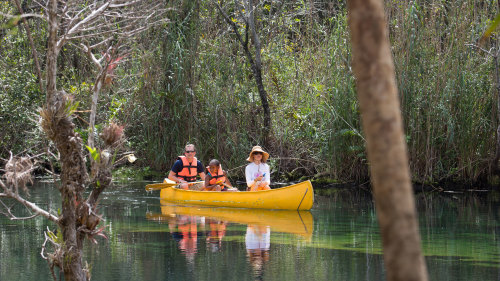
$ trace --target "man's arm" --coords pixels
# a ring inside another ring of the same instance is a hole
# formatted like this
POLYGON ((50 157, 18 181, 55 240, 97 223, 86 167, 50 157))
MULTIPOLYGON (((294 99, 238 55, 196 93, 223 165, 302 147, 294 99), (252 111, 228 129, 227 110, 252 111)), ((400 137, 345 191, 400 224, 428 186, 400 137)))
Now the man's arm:
POLYGON ((178 183, 182 183, 186 182, 185 180, 179 177, 177 177, 177 173, 181 171, 182 169, 182 162, 181 160, 179 164, 179 160, 177 160, 172 167, 172 168, 169 173, 168 178, 178 183))
POLYGON ((198 160, 197 166, 197 170, 198 174, 202 180, 205 180, 205 168, 204 168, 202 163, 198 160))
POLYGON ((178 183, 182 183, 187 182, 184 179, 180 178, 177 177, 175 172, 173 172, 172 169, 169 173, 168 178, 169 179, 174 181, 178 183))

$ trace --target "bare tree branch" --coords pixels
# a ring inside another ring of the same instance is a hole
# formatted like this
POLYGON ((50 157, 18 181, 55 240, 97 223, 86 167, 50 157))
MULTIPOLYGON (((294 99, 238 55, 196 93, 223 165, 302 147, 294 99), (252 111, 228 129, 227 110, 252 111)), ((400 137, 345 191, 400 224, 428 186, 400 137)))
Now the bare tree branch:
MULTIPOLYGON (((31 219, 39 215, 40 214, 34 214, 30 216, 26 217, 18 217, 14 215, 11 211, 12 207, 8 207, 4 202, 0 200, 0 204, 3 206, 5 211, 0 211, 0 213, 4 215, 10 219, 11 220, 26 220, 31 219)), ((1 197, 1 193, 0 195, 1 197)))
POLYGON ((493 57, 498 56, 498 52, 500 52, 500 49, 496 50, 493 47, 488 50, 485 49, 476 44, 466 44, 464 45, 469 46, 477 49, 493 57), (495 50, 497 52, 494 52, 495 50))
MULTIPOLYGON (((23 205, 30 210, 34 212, 34 215, 31 217, 39 216, 39 215, 44 217, 56 223, 59 223, 59 218, 49 212, 42 209, 35 204, 31 202, 26 200, 8 188, 2 180, 0 180, 0 185, 3 189, 5 193, 0 193, 0 197, 9 198, 15 199, 15 200, 23 205)), ((10 219, 28 219, 26 218, 18 218, 15 216, 11 214, 10 209, 11 208, 5 208, 9 211, 7 212, 13 216, 9 216, 10 219)))
POLYGON ((169 10, 161 7, 162 3, 157 1, 147 1, 143 0, 131 1, 121 1, 116 0, 103 2, 102 4, 94 3, 82 9, 76 10, 68 5, 64 6, 64 13, 67 24, 63 23, 66 27, 66 32, 62 35, 57 44, 60 49, 67 41, 71 40, 105 35, 109 34, 130 36, 159 23, 168 21, 164 16, 165 12, 169 10))
POLYGON ((39 14, 34 14, 30 13, 18 15, 13 15, 7 14, 0 12, 0 16, 2 16, 11 19, 15 19, 15 18, 19 19, 23 19, 35 17, 36 18, 40 18, 44 20, 47 20, 47 17, 44 16, 39 14))
MULTIPOLYGON (((91 21, 102 13, 110 4, 110 2, 107 2, 82 20, 74 25, 71 29, 69 29, 65 35, 59 40, 57 44, 59 48, 61 48, 67 37, 68 37, 74 33, 79 32, 81 31, 77 30, 82 26, 91 21)), ((72 22, 76 22, 76 18, 81 14, 80 10, 74 18, 73 18, 72 22)))

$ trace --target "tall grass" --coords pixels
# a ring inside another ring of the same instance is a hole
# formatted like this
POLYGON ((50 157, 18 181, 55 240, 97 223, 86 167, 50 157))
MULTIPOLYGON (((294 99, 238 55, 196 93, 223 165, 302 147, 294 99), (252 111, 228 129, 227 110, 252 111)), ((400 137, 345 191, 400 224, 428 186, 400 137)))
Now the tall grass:
POLYGON ((495 133, 497 121, 494 117, 496 98, 493 94, 492 64, 491 58, 485 57, 476 49, 466 46, 476 42, 484 30, 488 19, 498 10, 494 2, 460 1, 453 5, 445 1, 411 1, 406 5, 395 5, 400 2, 395 1, 388 5, 391 12, 391 37, 404 119, 409 148, 411 167, 416 180, 433 182, 443 180, 459 180, 472 182, 489 175, 488 166, 494 151, 495 133))
MULTIPOLYGON (((387 1, 387 13, 410 161, 414 181, 435 182, 442 180, 474 181, 489 178, 488 166, 494 152, 495 132, 497 125, 491 59, 466 44, 476 42, 490 19, 499 11, 494 1, 480 2, 468 0, 453 3, 434 1, 387 1)), ((339 181, 364 181, 369 178, 354 80, 350 67, 351 55, 345 6, 317 2, 315 7, 310 3, 294 2, 275 11, 273 4, 262 5, 257 12, 262 49, 264 83, 269 96, 272 118, 272 139, 267 149, 272 155, 271 165, 275 176, 297 179, 301 176, 326 176, 339 181)), ((238 177, 243 176, 243 164, 252 145, 261 144, 262 113, 256 87, 248 64, 240 46, 227 26, 210 4, 201 2, 199 21, 188 22, 191 29, 168 29, 167 41, 161 55, 161 61, 169 66, 155 67, 156 57, 149 58, 148 65, 162 71, 163 83, 153 88, 151 97, 144 94, 141 98, 149 99, 151 114, 141 125, 145 124, 143 147, 152 163, 169 163, 156 165, 167 170, 172 158, 187 141, 194 141, 198 145, 200 158, 206 163, 211 158, 219 158, 238 177), (187 64, 192 69, 188 78, 183 71, 187 64), (197 48, 194 52, 191 44, 196 44, 197 48)), ((144 83, 145 88, 154 81, 144 83)))
MULTIPOLYGON (((140 164, 166 173, 187 142, 196 143, 199 157, 205 164, 212 158, 220 159, 232 177, 242 177, 246 158, 252 146, 263 143, 261 136, 263 121, 260 100, 248 61, 234 35, 210 1, 176 0, 167 4, 175 7, 169 15, 170 23, 149 31, 131 47, 129 61, 116 70, 122 91, 115 92, 113 86, 103 95, 99 119, 110 119, 110 108, 117 99, 124 107, 117 117, 125 123, 130 146, 139 156, 140 164)), ((497 1, 392 0, 386 2, 388 24, 412 173, 415 181, 432 183, 447 180, 469 181, 491 180, 490 164, 495 152, 496 130, 498 125, 492 59, 469 44, 475 44, 490 21, 499 11, 497 1)), ((263 1, 256 10, 258 30, 262 45, 263 77, 271 108, 272 134, 268 149, 274 178, 327 177, 343 182, 349 181, 364 182, 369 177, 354 78, 350 68, 351 58, 346 8, 343 2, 313 1, 263 1)), ((11 85, 0 96, 0 118, 25 126, 28 114, 8 117, 19 104, 15 99, 30 97, 37 101, 36 81, 28 75, 30 64, 15 71, 2 71, 1 83, 11 85), (26 87, 13 79, 14 75, 23 77, 26 87)), ((84 84, 92 74, 85 59, 79 58, 78 66, 70 63, 76 57, 68 50, 68 56, 61 56, 61 65, 66 67, 63 89, 76 89, 73 93, 85 109, 88 102, 84 84)), ((26 61, 29 48, 25 36, 7 34, 2 39, 2 66, 21 65, 26 61)), ((12 130, 4 130, 0 141, 6 152, 11 141, 23 138, 12 130)), ((32 111, 34 106, 22 104, 23 112, 32 111)), ((489 49, 493 38, 482 47, 489 49)))

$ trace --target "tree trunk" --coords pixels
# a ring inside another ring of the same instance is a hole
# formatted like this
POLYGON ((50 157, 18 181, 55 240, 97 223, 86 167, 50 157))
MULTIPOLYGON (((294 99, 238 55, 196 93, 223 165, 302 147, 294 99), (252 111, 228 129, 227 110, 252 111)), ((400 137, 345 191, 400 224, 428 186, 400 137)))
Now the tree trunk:
POLYGON ((366 136, 367 148, 367 154, 370 165, 372 181, 378 219, 381 229, 387 280, 391 281, 400 280, 410 281, 415 280, 427 280, 426 266, 421 251, 421 244, 411 184, 407 152, 403 134, 402 123, 395 79, 394 67, 390 50, 387 26, 384 14, 383 0, 350 0, 348 3, 353 55, 353 65, 361 111, 363 128, 366 136))
POLYGON ((57 91, 56 82, 58 48, 57 43, 58 18, 57 15, 57 0, 50 0, 48 7, 49 21, 49 35, 47 51, 47 88, 46 105, 42 112, 43 119, 42 126, 47 135, 55 144, 60 154, 61 162, 61 185, 60 190, 62 198, 62 209, 61 213, 60 226, 63 236, 64 243, 63 248, 63 269, 65 280, 76 280, 80 281, 87 280, 82 265, 82 239, 77 237, 77 231, 78 225, 76 213, 76 206, 83 202, 81 195, 85 187, 87 176, 85 164, 85 160, 82 153, 81 139, 74 131, 74 125, 70 115, 68 115, 67 107, 71 102, 63 91, 57 91))
POLYGON ((256 30, 255 24, 254 7, 253 0, 249 0, 246 2, 247 6, 247 11, 249 12, 248 21, 252 38, 254 44, 255 54, 255 60, 252 66, 252 70, 253 70, 262 105, 264 118, 264 124, 263 133, 264 145, 267 146, 268 139, 271 128, 271 121, 270 112, 267 93, 265 90, 262 78, 261 48, 260 40, 256 30))
POLYGON ((58 17, 57 19, 57 0, 50 0, 48 5, 49 23, 49 33, 47 51, 47 61, 46 78, 47 82, 46 97, 46 101, 49 106, 53 103, 54 98, 56 94, 56 83, 57 61, 58 52, 57 43, 58 17))
POLYGON ((269 136, 271 132, 271 120, 270 111, 267 92, 266 91, 262 79, 261 54, 261 47, 260 42, 255 25, 253 2, 252 0, 245 0, 245 8, 249 15, 245 18, 248 22, 247 32, 249 27, 252 34, 252 39, 254 44, 255 54, 255 60, 253 57, 249 47, 248 36, 244 40, 239 32, 239 28, 224 11, 220 5, 214 1, 214 4, 226 21, 232 28, 238 41, 239 41, 244 50, 245 55, 247 58, 256 82, 262 105, 264 119, 263 138, 264 146, 267 147, 269 140, 269 136))
MULTIPOLYGON (((93 88, 92 95, 91 108, 89 120, 89 125, 88 146, 94 149, 95 145, 95 140, 94 136, 95 132, 95 123, 97 107, 98 98, 103 85, 103 81, 104 81, 106 74, 105 76, 106 71, 103 69, 98 75, 93 88)), ((91 160, 92 162, 92 157, 91 160)))
MULTIPOLYGON (((43 92, 44 88, 43 86, 43 82, 41 70, 37 53, 33 39, 31 34, 31 30, 27 21, 23 16, 23 23, 26 30, 27 35, 30 45, 34 62, 35 64, 35 71, 37 75, 39 87, 40 87, 40 91, 43 92)), ((19 0, 14 1, 18 9, 20 14, 24 14, 24 12, 19 2, 19 0)))

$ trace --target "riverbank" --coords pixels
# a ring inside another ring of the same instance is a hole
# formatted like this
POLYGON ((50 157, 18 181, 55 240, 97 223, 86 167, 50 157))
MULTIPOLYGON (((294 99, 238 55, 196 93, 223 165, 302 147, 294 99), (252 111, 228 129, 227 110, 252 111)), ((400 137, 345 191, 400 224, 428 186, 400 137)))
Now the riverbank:
MULTIPOLYGON (((498 183, 492 183, 485 181, 467 182, 463 182, 448 180, 445 180, 433 183, 427 183, 413 182, 412 186, 415 192, 460 192, 479 193, 489 191, 499 191, 500 187, 498 183)), ((363 190, 367 192, 371 192, 371 186, 370 181, 358 182, 339 182, 338 180, 325 177, 319 178, 312 176, 305 176, 295 179, 287 179, 282 175, 285 180, 279 178, 276 181, 279 186, 279 182, 298 182, 306 180, 311 180, 316 190, 320 191, 326 194, 331 192, 327 190, 363 190)), ((155 171, 147 167, 141 168, 127 166, 119 168, 113 172, 113 177, 115 181, 131 181, 129 180, 140 181, 144 180, 151 181, 160 181, 167 176, 168 172, 161 172, 155 171)), ((244 182, 244 179, 239 177, 231 177, 233 183, 244 182)))

